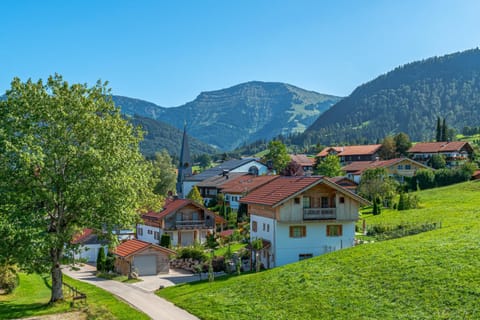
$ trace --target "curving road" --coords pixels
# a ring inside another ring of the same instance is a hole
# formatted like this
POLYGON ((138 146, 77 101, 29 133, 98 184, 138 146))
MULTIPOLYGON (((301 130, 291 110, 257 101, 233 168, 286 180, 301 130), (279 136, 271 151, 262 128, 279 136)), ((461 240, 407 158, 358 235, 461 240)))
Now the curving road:
POLYGON ((127 284, 116 281, 103 279, 95 277, 95 267, 88 265, 83 265, 78 271, 72 270, 68 267, 63 267, 63 273, 71 277, 91 284, 101 288, 115 295, 146 314, 151 318, 155 320, 179 320, 177 319, 187 320, 194 319, 198 320, 199 319, 184 310, 177 307, 170 302, 157 296, 153 293, 131 284, 127 284))

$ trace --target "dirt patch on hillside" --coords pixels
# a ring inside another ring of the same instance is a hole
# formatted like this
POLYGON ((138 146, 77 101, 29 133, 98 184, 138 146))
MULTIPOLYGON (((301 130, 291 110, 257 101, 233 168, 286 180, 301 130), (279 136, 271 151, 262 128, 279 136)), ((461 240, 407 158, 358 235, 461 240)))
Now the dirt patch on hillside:
POLYGON ((21 320, 86 320, 88 315, 84 312, 80 311, 76 311, 74 312, 63 313, 48 315, 31 317, 29 318, 24 318, 21 320))

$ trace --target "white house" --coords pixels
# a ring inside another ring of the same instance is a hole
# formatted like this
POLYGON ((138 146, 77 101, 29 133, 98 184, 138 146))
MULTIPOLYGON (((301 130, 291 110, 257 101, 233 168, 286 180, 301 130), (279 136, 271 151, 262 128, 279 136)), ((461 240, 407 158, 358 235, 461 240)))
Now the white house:
POLYGON ((201 205, 187 199, 167 199, 163 209, 158 212, 149 212, 142 215, 142 223, 137 224, 137 239, 159 245, 162 234, 169 234, 172 246, 187 246, 205 242, 207 234, 215 232, 217 223, 222 223, 226 221, 205 208, 201 205))
POLYGON ((238 210, 240 202, 240 199, 248 194, 252 191, 274 179, 278 178, 280 176, 268 175, 256 176, 247 174, 233 179, 231 179, 220 186, 220 192, 224 194, 224 199, 228 204, 230 208, 234 210, 238 210))
POLYGON ((186 197, 194 185, 209 178, 217 176, 223 176, 227 173, 248 173, 254 175, 262 175, 267 174, 268 170, 267 166, 260 162, 254 158, 246 158, 244 159, 235 159, 226 161, 212 168, 210 168, 198 174, 192 175, 184 178, 182 184, 183 182, 183 196, 186 197))
POLYGON ((355 234, 355 223, 358 219, 358 210, 361 205, 369 205, 368 201, 327 179, 320 176, 303 177, 279 177, 253 191, 239 202, 247 204, 250 217, 250 233, 251 239, 262 239, 264 246, 260 258, 262 263, 266 268, 270 268, 283 265, 344 248, 353 247, 355 234))

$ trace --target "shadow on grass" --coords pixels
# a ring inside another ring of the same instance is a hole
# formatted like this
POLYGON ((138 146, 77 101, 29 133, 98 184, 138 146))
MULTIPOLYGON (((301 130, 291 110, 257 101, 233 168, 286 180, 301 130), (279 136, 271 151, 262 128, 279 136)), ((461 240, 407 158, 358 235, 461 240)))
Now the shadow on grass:
POLYGON ((0 319, 15 319, 33 315, 48 309, 52 306, 47 303, 18 304, 13 302, 0 302, 0 319))

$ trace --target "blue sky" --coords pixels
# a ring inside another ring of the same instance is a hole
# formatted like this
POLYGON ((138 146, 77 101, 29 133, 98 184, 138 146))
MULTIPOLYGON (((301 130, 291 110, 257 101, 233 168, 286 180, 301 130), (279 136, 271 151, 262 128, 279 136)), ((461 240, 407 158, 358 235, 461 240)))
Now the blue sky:
POLYGON ((41 1, 1 0, 0 8, 0 92, 7 90, 13 77, 43 79, 56 72, 62 74, 67 81, 93 84, 99 79, 108 81, 113 93, 143 99, 167 107, 180 105, 193 99, 202 91, 216 90, 252 80, 284 82, 317 92, 346 96, 357 86, 400 65, 417 60, 478 47, 480 42, 480 1, 457 0, 385 1, 366 0, 348 1, 264 0, 174 1, 148 0, 130 1, 41 1))

